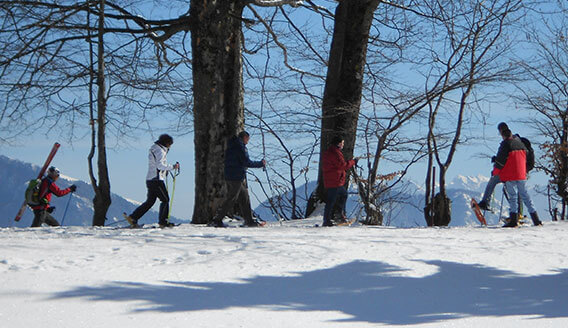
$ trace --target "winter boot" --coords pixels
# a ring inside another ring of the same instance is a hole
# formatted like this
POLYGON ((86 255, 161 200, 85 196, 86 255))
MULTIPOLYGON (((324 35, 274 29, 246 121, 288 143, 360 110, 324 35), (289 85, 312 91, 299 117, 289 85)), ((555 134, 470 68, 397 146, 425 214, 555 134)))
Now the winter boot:
POLYGON ((137 220, 135 220, 130 216, 125 213, 123 213, 123 215, 127 221, 130 225, 131 228, 140 228, 143 226, 139 225, 138 226, 137 220))
POLYGON ((241 226, 245 227, 261 227, 265 225, 265 222, 260 222, 256 220, 252 220, 252 221, 247 222, 241 226))
POLYGON ((510 217, 509 219, 503 227, 517 227, 518 225, 518 214, 513 212, 510 213, 510 217))
POLYGON ((162 228, 168 228, 175 227, 175 224, 167 221, 165 222, 159 223, 159 227, 162 228))
POLYGON ((223 220, 221 219, 214 219, 208 223, 208 226, 213 227, 219 228, 223 228, 227 227, 223 222, 223 220))
POLYGON ((326 221, 324 221, 322 225, 324 227, 331 227, 336 225, 330 220, 326 221))
POLYGON ((486 201, 482 200, 478 203, 478 205, 480 209, 485 211, 489 211, 490 209, 486 201))
POLYGON ((537 212, 533 212, 535 213, 530 213, 531 218, 533 222, 534 226, 542 226, 542 221, 540 220, 538 215, 537 212))

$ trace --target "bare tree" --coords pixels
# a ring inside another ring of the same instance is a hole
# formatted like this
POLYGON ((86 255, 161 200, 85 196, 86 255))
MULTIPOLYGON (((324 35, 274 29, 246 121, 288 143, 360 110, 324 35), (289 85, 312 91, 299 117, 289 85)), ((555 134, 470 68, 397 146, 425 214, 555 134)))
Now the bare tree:
POLYGON ((550 201, 549 211, 552 218, 564 220, 567 216, 568 194, 568 37, 566 33, 568 26, 566 19, 568 8, 564 2, 556 2, 556 6, 548 7, 535 18, 544 23, 537 26, 527 26, 527 43, 536 50, 534 55, 519 63, 529 78, 523 83, 518 84, 518 89, 522 96, 518 100, 521 106, 528 110, 531 114, 526 123, 534 128, 540 137, 536 139, 544 155, 537 157, 537 169, 541 170, 547 174, 550 178, 548 189, 552 189, 555 194, 549 194, 550 201), (560 204, 560 214, 557 213, 558 203, 560 204))
POLYGON ((470 101, 474 89, 499 81, 509 80, 516 73, 507 61, 507 54, 511 47, 505 36, 507 26, 517 18, 523 7, 522 1, 516 0, 494 0, 492 1, 466 1, 462 3, 444 3, 442 7, 431 7, 439 13, 438 17, 445 17, 441 25, 442 31, 438 31, 435 25, 432 35, 441 35, 442 39, 432 39, 438 48, 433 49, 432 70, 428 73, 438 85, 445 89, 451 84, 460 86, 453 93, 445 92, 430 98, 429 104, 428 135, 428 152, 429 156, 427 176, 425 185, 430 187, 432 178, 430 174, 434 161, 439 166, 439 192, 431 203, 430 189, 426 194, 426 210, 433 209, 431 218, 425 212, 427 225, 444 226, 451 222, 451 202, 446 193, 445 185, 446 173, 454 158, 458 145, 466 141, 462 131, 468 117, 468 108, 478 100, 470 101), (446 110, 454 118, 449 131, 434 132, 438 125, 437 120, 441 110, 446 110))
POLYGON ((296 5, 302 1, 282 1, 222 1, 214 2, 203 0, 191 0, 190 7, 192 49, 194 97, 194 134, 196 171, 195 192, 195 204, 192 223, 205 223, 212 219, 226 192, 222 177, 225 145, 226 140, 244 127, 244 92, 242 72, 242 54, 243 40, 242 36, 243 10, 246 4, 254 4, 260 6, 274 6, 287 4, 296 5))
MULTIPOLYGON (((89 122, 103 124, 105 128, 113 127, 119 137, 148 123, 148 117, 157 110, 168 109, 184 118, 189 110, 179 111, 178 103, 186 106, 193 100, 193 123, 195 135, 196 169, 196 197, 193 223, 208 222, 225 192, 221 182, 224 140, 243 126, 244 118, 241 51, 242 47, 242 9, 249 4, 266 7, 302 3, 295 0, 239 0, 214 2, 201 0, 192 0, 179 17, 154 19, 144 17, 134 3, 118 4, 106 1, 105 21, 104 28, 96 33, 88 33, 95 28, 85 24, 87 12, 97 16, 99 12, 92 1, 79 2, 67 1, 0 1, 5 27, 2 32, 1 76, 4 83, 0 95, 5 99, 0 118, 6 136, 14 122, 19 122, 18 134, 25 130, 33 132, 37 126, 63 124, 62 115, 74 124, 88 116, 89 101, 74 96, 88 89, 90 67, 83 60, 89 58, 87 41, 105 36, 105 45, 113 45, 105 49, 106 97, 106 111, 103 119, 89 122), (187 32, 191 32, 191 56, 187 53, 185 44, 187 32), (190 73, 194 82, 193 92, 190 97, 191 83, 186 82, 190 73), (45 108, 42 115, 38 108, 45 108), (26 119, 32 123, 23 125, 26 119)), ((105 141, 99 138, 99 146, 105 141)), ((99 161, 98 166, 107 166, 99 161)))
POLYGON ((345 140, 344 154, 346 158, 352 158, 354 148, 362 93, 364 72, 369 38, 369 32, 373 21, 374 13, 379 4, 377 0, 346 0, 339 2, 335 12, 334 29, 327 69, 328 68, 322 104, 322 114, 320 148, 320 166, 318 172, 318 187, 311 197, 305 215, 309 216, 318 200, 325 200, 325 196, 323 183, 322 156, 326 148, 330 146, 330 140, 336 135, 342 136, 345 140))
MULTIPOLYGON (((82 2, 62 1, 0 1, 0 9, 4 15, 1 41, 0 74, 3 82, 0 86, 0 96, 3 100, 0 110, 0 123, 2 134, 47 132, 57 127, 67 127, 60 133, 67 136, 70 141, 84 133, 83 128, 91 126, 93 146, 89 155, 89 172, 95 192, 93 225, 104 225, 107 210, 110 205, 110 185, 106 155, 108 131, 112 131, 117 138, 137 129, 146 121, 148 111, 172 107, 161 102, 166 97, 175 97, 183 93, 173 86, 176 82, 171 70, 161 73, 159 63, 167 57, 163 54, 155 54, 153 42, 145 42, 144 37, 159 42, 160 36, 155 32, 164 30, 148 31, 149 25, 141 22, 141 18, 110 2, 90 0, 82 2), (96 150, 98 178, 95 177, 92 161, 96 150), (93 83, 98 86, 96 98, 92 88, 93 83), (94 44, 98 48, 94 57, 94 44), (129 26, 129 22, 134 23, 135 27, 129 26), (153 66, 147 59, 152 58, 153 66)), ((183 54, 169 57, 170 66, 175 67, 171 57, 178 57, 178 65, 183 62, 183 54)), ((167 23, 175 26, 176 21, 167 23)))

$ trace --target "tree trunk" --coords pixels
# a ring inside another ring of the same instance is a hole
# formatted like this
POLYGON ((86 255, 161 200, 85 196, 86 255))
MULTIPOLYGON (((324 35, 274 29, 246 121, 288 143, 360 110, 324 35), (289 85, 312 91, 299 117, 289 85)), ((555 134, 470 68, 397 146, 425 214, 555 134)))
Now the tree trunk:
POLYGON ((318 175, 318 187, 310 199, 306 213, 306 217, 310 215, 315 207, 315 203, 319 200, 325 200, 321 160, 323 152, 330 146, 331 139, 336 135, 341 135, 345 140, 344 154, 347 160, 352 157, 356 138, 356 130, 362 94, 364 71, 369 33, 373 18, 373 14, 379 4, 378 0, 342 0, 336 7, 334 31, 330 54, 322 107, 322 115, 320 149, 320 163, 318 175))
POLYGON ((434 226, 448 226, 451 220, 451 201, 444 193, 440 192, 434 197, 434 201, 432 205, 433 207, 433 218, 432 216, 434 226))
POLYGON ((104 60, 104 20, 105 22, 104 12, 105 0, 100 0, 100 4, 98 43, 98 53, 97 84, 98 88, 97 101, 97 121, 98 125, 97 134, 97 164, 99 181, 97 185, 92 185, 96 192, 93 201, 94 212, 93 217, 93 226, 104 226, 106 218, 106 214, 111 204, 110 189, 110 180, 108 174, 108 170, 106 158, 106 141, 105 137, 106 119, 106 97, 105 78, 104 73, 105 69, 104 60))
POLYGON ((225 144, 229 137, 237 134, 244 125, 244 114, 241 49, 242 45, 241 22, 243 3, 239 1, 221 1, 191 0, 190 5, 193 71, 195 167, 195 202, 192 223, 206 223, 210 221, 224 198, 226 191, 223 177, 225 144))

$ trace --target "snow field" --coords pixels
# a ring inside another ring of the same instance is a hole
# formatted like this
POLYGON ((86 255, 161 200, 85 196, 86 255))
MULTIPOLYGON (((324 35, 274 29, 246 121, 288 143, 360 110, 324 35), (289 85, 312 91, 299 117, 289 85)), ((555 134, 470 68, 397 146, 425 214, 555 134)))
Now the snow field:
POLYGON ((233 228, 221 229, 185 224, 172 229, 125 229, 72 227, 31 229, 11 228, 0 229, 0 276, 3 282, 0 291, 0 319, 5 327, 143 327, 366 327, 391 326, 438 327, 564 327, 568 325, 568 257, 567 224, 546 222, 544 226, 503 229, 495 227, 425 228, 349 227, 314 228, 321 218, 270 224, 264 228, 233 228))

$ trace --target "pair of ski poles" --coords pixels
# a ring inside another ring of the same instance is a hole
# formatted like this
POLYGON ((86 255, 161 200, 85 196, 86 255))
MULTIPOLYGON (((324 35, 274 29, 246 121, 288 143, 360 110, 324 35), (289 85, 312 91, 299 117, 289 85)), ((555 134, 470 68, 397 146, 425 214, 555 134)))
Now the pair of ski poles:
MULTIPOLYGON (((168 212, 167 219, 165 220, 169 220, 171 213, 173 205, 175 190, 176 182, 176 178, 180 173, 180 171, 179 162, 176 162, 177 166, 177 169, 175 169, 173 174, 172 175, 172 190, 170 199, 170 203, 168 208, 168 212)), ((168 186, 166 186, 166 189, 168 189, 168 186)))

